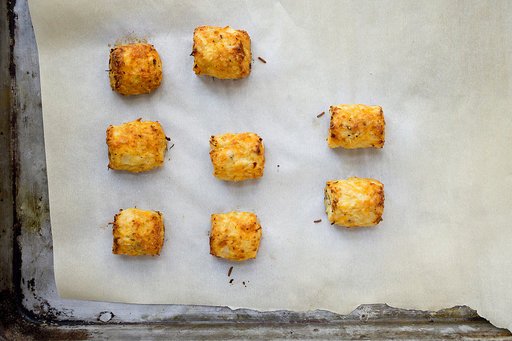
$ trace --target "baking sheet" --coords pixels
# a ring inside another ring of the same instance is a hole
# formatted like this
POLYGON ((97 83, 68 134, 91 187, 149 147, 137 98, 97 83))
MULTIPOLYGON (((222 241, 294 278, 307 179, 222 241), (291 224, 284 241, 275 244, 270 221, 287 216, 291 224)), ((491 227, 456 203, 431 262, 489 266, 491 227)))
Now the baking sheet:
POLYGON ((61 297, 139 303, 168 303, 218 305, 266 310, 282 309, 299 310, 326 309, 345 314, 360 304, 384 302, 401 308, 438 309, 458 304, 469 305, 498 326, 512 328, 510 224, 511 217, 512 161, 509 149, 512 127, 511 64, 512 40, 511 3, 428 2, 250 1, 198 1, 187 3, 176 1, 29 1, 40 57, 41 81, 56 281, 61 297), (206 24, 246 29, 252 37, 254 62, 251 77, 242 81, 224 81, 198 77, 192 72, 191 42, 194 27, 206 24), (140 118, 160 121, 174 144, 162 169, 140 175, 108 171, 105 127, 140 118), (377 228, 349 230, 330 226, 323 211, 323 188, 326 180, 352 176, 373 177, 385 183, 386 203, 384 220, 377 228), (108 81, 108 48, 122 39, 143 38, 155 45, 162 58, 165 76, 161 87, 151 95, 126 98, 111 92, 108 81), (315 115, 338 103, 362 103, 382 105, 388 125, 384 150, 329 150, 325 141, 329 117, 315 115), (235 184, 218 181, 211 174, 208 139, 212 133, 255 131, 263 137, 266 148, 266 169, 263 179, 235 184), (164 212, 167 238, 160 258, 131 258, 111 255, 111 222, 118 209, 134 206, 164 212), (257 260, 232 264, 209 255, 208 235, 210 214, 238 209, 257 212, 263 227, 263 238, 257 260), (232 285, 226 272, 233 265, 232 285), (257 60, 258 55, 268 61, 266 65, 257 60))

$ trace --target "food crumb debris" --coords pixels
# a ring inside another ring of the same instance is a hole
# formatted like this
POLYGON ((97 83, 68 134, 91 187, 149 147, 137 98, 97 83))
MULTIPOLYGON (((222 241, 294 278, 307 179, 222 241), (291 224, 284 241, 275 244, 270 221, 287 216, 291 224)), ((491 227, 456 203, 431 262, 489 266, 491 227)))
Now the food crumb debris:
MULTIPOLYGON (((174 147, 174 143, 169 147, 169 151, 170 150, 174 147)), ((170 139, 169 140, 170 142, 170 139)))
POLYGON ((232 284, 234 280, 235 279, 230 279, 229 283, 232 284))
POLYGON ((244 286, 245 288, 246 286, 246 282, 244 280, 242 283, 244 286))
POLYGON ((228 277, 230 277, 232 273, 233 269, 233 266, 231 266, 228 271, 228 277))
POLYGON ((114 224, 114 222, 110 222, 105 225, 100 227, 100 228, 104 229, 108 228, 114 224))
POLYGON ((325 113, 325 111, 322 112, 315 117, 319 118, 322 117, 325 113))
POLYGON ((168 141, 171 141, 170 137, 165 136, 167 137, 164 138, 168 141))
POLYGON ((268 62, 266 60, 261 57, 258 57, 258 58, 261 62, 266 64, 268 62))
POLYGON ((315 222, 313 223, 318 223, 322 222, 322 219, 318 219, 313 221, 315 222))

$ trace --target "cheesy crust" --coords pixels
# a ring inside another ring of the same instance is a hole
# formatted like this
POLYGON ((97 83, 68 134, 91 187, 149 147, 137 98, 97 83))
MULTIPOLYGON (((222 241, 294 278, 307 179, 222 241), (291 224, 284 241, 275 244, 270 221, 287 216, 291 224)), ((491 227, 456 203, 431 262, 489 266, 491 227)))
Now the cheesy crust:
POLYGON ((256 258, 262 234, 261 227, 257 217, 254 213, 246 212, 231 212, 220 214, 211 214, 211 221, 210 244, 210 254, 225 259, 237 261, 241 261, 256 258))
POLYGON ((111 89, 123 95, 135 95, 149 93, 160 86, 162 79, 162 63, 159 55, 153 45, 144 43, 136 43, 132 44, 120 45, 111 49, 109 63, 109 74, 111 89))
POLYGON ((239 79, 249 76, 251 69, 251 43, 250 38, 247 32, 242 30, 235 30, 228 26, 223 28, 212 26, 199 26, 194 30, 192 55, 194 56, 194 65, 193 70, 198 75, 205 75, 223 79, 239 79))
POLYGON ((265 164, 264 147, 261 137, 254 133, 247 132, 235 134, 229 133, 210 137, 210 157, 214 168, 213 175, 221 180, 230 181, 240 181, 250 179, 258 178, 263 176, 264 168, 265 164))
POLYGON ((113 246, 112 250, 113 254, 133 256, 150 255, 152 256, 159 255, 164 242, 164 236, 165 230, 162 213, 155 211, 151 211, 134 208, 128 208, 115 215, 113 226, 113 246))
POLYGON ((136 120, 117 126, 110 125, 107 129, 106 134, 106 142, 108 146, 109 168, 116 170, 121 170, 138 173, 150 170, 163 165, 165 154, 167 147, 167 139, 162 127, 159 122, 147 121, 142 122, 140 118, 136 120))
POLYGON ((343 147, 349 149, 374 147, 375 148, 383 148, 385 140, 385 122, 383 112, 381 106, 372 106, 360 104, 343 104, 330 107, 331 118, 328 139, 328 146, 331 148, 343 147))
POLYGON ((340 226, 351 227, 358 227, 373 226, 377 224, 381 221, 384 208, 384 187, 382 183, 374 179, 351 177, 346 180, 334 180, 326 182, 324 201, 327 215, 330 222, 340 226))

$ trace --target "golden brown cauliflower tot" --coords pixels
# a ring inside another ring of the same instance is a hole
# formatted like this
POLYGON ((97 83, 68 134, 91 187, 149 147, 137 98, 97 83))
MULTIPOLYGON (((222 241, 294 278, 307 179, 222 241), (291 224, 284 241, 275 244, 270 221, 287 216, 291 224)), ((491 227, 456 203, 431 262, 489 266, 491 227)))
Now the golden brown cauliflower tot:
POLYGON ((382 148, 385 141, 385 122, 383 112, 381 106, 371 106, 360 104, 344 104, 330 107, 331 118, 330 122, 329 135, 327 140, 329 148, 334 148, 341 147, 349 149, 374 147, 377 148, 382 148))
POLYGON ((230 212, 228 213, 211 215, 210 252, 214 256, 230 260, 239 261, 256 258, 262 234, 261 227, 256 215, 249 212, 230 212))
POLYGON ((345 180, 333 180, 326 183, 324 200, 327 215, 330 222, 341 226, 350 227, 358 227, 373 226, 377 224, 381 221, 384 208, 384 187, 382 183, 374 179, 352 177, 345 180))
POLYGON ((258 178, 263 176, 265 162, 264 147, 261 137, 254 133, 247 132, 235 134, 229 133, 221 135, 211 136, 210 141, 210 157, 214 168, 213 175, 221 180, 232 181, 240 181, 250 179, 258 178))
POLYGON ((205 75, 223 79, 237 79, 249 76, 251 69, 251 43, 250 38, 247 32, 242 30, 235 30, 228 26, 223 28, 212 26, 201 26, 194 29, 192 54, 194 57, 194 65, 193 70, 198 75, 205 75))
POLYGON ((147 121, 142 122, 140 118, 136 120, 117 126, 110 125, 106 132, 106 142, 108 146, 109 168, 116 170, 122 170, 137 173, 147 171, 162 166, 167 146, 167 139, 162 127, 159 122, 147 121))
POLYGON ((131 44, 121 45, 111 48, 109 64, 109 74, 111 89, 123 95, 136 95, 149 93, 160 86, 162 79, 162 64, 158 53, 153 45, 144 43, 135 43, 131 44))
POLYGON ((165 231, 162 212, 154 211, 150 211, 133 208, 128 208, 115 215, 113 226, 113 254, 133 256, 150 255, 152 256, 159 255, 164 242, 164 235, 165 231))

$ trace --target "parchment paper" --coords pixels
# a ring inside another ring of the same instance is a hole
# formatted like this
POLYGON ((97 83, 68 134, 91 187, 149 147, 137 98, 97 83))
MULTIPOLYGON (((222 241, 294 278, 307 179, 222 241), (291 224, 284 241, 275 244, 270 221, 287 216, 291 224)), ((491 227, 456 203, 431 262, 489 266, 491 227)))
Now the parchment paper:
POLYGON ((466 303, 498 326, 512 328, 512 210, 511 94, 512 2, 425 1, 421 2, 263 1, 29 1, 39 52, 56 281, 61 297, 139 303, 171 303, 296 310, 326 309, 346 314, 362 303, 383 303, 402 308, 438 309, 466 303), (251 76, 243 81, 224 81, 198 77, 192 71, 191 45, 194 27, 206 24, 246 29, 252 38, 254 61, 251 76), (131 174, 107 170, 106 126, 140 118, 160 121, 175 145, 168 153, 164 168, 144 174, 131 174), (323 191, 325 181, 350 176, 373 177, 385 183, 385 219, 377 228, 351 229, 331 227, 324 214, 323 191), (154 94, 127 98, 112 92, 108 81, 109 46, 128 37, 143 38, 154 44, 163 59, 164 82, 154 94), (358 103, 382 105, 388 125, 384 150, 330 150, 325 142, 330 115, 315 116, 333 104, 358 103), (219 181, 212 176, 208 139, 214 133, 254 131, 264 138, 267 162, 263 179, 235 184, 219 181), (257 260, 232 264, 209 255, 208 237, 210 213, 244 209, 257 213, 263 226, 263 238, 257 260), (135 206, 164 212, 167 238, 160 258, 112 256, 110 222, 119 209, 135 206), (234 265, 232 285, 226 272, 234 265))

